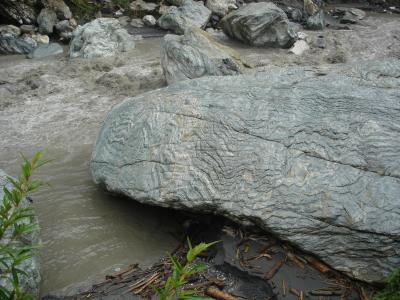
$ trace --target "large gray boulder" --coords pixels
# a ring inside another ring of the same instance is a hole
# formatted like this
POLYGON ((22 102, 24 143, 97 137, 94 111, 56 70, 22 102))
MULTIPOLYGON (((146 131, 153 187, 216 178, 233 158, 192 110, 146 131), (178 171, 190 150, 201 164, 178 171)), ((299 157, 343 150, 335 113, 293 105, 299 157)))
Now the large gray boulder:
POLYGON ((263 46, 289 48, 295 42, 297 37, 295 25, 289 21, 284 11, 271 2, 261 2, 259 3, 251 3, 231 12, 222 19, 222 25, 224 32, 230 36, 250 45, 257 46, 263 46))
POLYGON ((184 36, 174 35, 166 35, 161 42, 161 64, 166 79, 169 84, 183 80, 196 78, 204 76, 211 76, 234 75, 242 73, 243 66, 240 60, 239 54, 229 47, 224 46, 213 40, 209 34, 200 29, 194 27, 186 29, 184 36))
MULTIPOLYGON (((16 267, 25 271, 29 276, 23 276, 19 275, 20 284, 21 292, 25 292, 32 295, 32 299, 36 299, 39 295, 40 279, 41 281, 40 270, 40 264, 38 255, 24 261, 16 267)), ((11 191, 13 187, 12 186, 7 179, 7 175, 4 171, 0 169, 0 202, 2 202, 4 194, 3 187, 5 186, 11 191)), ((36 245, 40 243, 39 232, 33 232, 30 237, 26 236, 24 240, 28 242, 32 243, 36 245)), ((12 289, 12 287, 9 280, 0 278, 0 286, 4 287, 10 290, 12 289)), ((22 204, 24 207, 29 204, 27 200, 23 200, 22 204)), ((6 232, 6 236, 10 236, 11 232, 6 232)), ((35 217, 32 222, 38 222, 35 217)))
POLYGON ((184 0, 182 5, 179 7, 172 7, 166 12, 158 19, 158 25, 164 29, 171 30, 177 34, 183 34, 186 28, 191 27, 204 28, 207 24, 211 16, 211 11, 201 2, 196 2, 192 0, 184 0))
POLYGON ((99 18, 82 26, 77 27, 73 34, 73 38, 70 44, 70 58, 82 57, 86 58, 105 57, 113 56, 121 52, 127 51, 135 46, 133 39, 126 30, 122 27, 117 19, 109 18, 99 18))
POLYGON ((400 263, 400 60, 392 60, 338 69, 327 74, 302 68, 274 69, 267 73, 219 77, 207 77, 185 81, 129 99, 114 108, 108 115, 99 134, 92 156, 91 169, 94 181, 110 191, 122 194, 143 203, 167 207, 220 214, 246 224, 252 223, 308 252, 314 253, 334 268, 358 279, 370 282, 380 281, 400 263))

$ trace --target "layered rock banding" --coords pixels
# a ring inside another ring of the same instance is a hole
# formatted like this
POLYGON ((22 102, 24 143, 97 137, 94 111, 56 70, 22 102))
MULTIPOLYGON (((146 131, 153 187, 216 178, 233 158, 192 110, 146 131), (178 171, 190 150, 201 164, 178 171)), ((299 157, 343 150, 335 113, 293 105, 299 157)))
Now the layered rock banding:
POLYGON ((177 34, 183 34, 186 28, 193 27, 201 28, 205 28, 211 16, 211 11, 201 2, 196 2, 192 0, 184 0, 180 7, 172 7, 165 12, 158 20, 157 22, 160 27, 167 30, 171 30, 177 34))
POLYGON ((341 68, 328 74, 310 71, 304 68, 274 69, 267 73, 220 77, 208 77, 185 81, 129 99, 114 108, 108 115, 100 132, 92 157, 91 168, 94 181, 110 191, 122 194, 146 204, 220 214, 245 224, 252 223, 318 256, 331 266, 355 278, 369 282, 379 282, 400 264, 400 157, 400 61, 394 60, 341 68))
POLYGON ((225 33, 230 36, 252 46, 263 46, 289 48, 295 42, 297 38, 295 25, 289 21, 284 11, 272 3, 260 2, 262 3, 251 3, 231 12, 222 19, 222 26, 225 33))
POLYGON ((183 80, 196 78, 204 76, 236 75, 242 73, 243 65, 241 62, 239 54, 232 49, 221 44, 213 40, 211 36, 203 30, 191 27, 187 29, 183 36, 173 35, 166 35, 161 42, 161 65, 166 79, 169 84, 183 80))

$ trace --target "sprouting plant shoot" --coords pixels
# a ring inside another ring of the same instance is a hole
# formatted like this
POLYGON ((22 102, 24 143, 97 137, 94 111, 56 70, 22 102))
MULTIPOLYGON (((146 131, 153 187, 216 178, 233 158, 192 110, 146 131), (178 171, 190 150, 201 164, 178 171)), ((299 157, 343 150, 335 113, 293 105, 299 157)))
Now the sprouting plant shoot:
POLYGON ((36 255, 38 245, 33 245, 28 236, 39 229, 37 223, 34 219, 34 214, 32 206, 27 200, 30 193, 38 188, 43 184, 42 181, 32 179, 32 174, 39 168, 50 161, 46 160, 41 160, 42 152, 38 152, 29 160, 22 154, 21 174, 15 179, 10 177, 6 177, 12 186, 12 190, 5 186, 3 188, 3 198, 0 205, 0 299, 18 300, 23 299, 30 299, 33 297, 21 289, 21 280, 23 276, 30 276, 21 267, 22 263, 36 255))
POLYGON ((172 266, 172 274, 167 279, 163 287, 161 288, 156 288, 156 292, 160 300, 194 299, 200 300, 213 299, 211 298, 198 296, 199 292, 195 289, 189 289, 184 287, 189 277, 203 271, 207 268, 206 264, 202 262, 194 263, 195 258, 210 247, 219 242, 203 243, 203 242, 193 247, 188 237, 188 251, 186 255, 186 263, 182 264, 176 257, 170 255, 169 259, 172 266))

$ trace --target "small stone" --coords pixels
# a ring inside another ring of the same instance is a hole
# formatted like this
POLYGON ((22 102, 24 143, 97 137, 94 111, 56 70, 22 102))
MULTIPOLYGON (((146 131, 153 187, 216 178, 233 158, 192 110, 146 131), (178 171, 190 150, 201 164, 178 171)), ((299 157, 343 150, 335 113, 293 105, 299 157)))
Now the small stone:
POLYGON ((164 5, 160 5, 160 9, 159 7, 158 12, 161 16, 162 15, 166 13, 171 9, 174 7, 175 7, 175 9, 178 7, 174 6, 170 6, 164 5))
POLYGON ((303 40, 300 40, 296 41, 292 48, 288 51, 296 55, 301 55, 306 51, 310 49, 310 48, 307 42, 303 40))
POLYGON ((143 22, 146 26, 150 26, 151 27, 155 26, 157 21, 156 20, 154 17, 155 16, 149 15, 145 15, 147 16, 144 16, 142 20, 143 20, 143 22))
MULTIPOLYGON (((115 17, 119 17, 123 16, 123 15, 125 11, 125 10, 121 8, 121 9, 118 10, 113 13, 113 14, 115 17)), ((102 16, 101 17, 101 13, 100 11, 100 16, 96 17, 97 18, 101 18, 102 16)))
POLYGON ((20 29, 22 33, 32 34, 36 32, 38 28, 33 25, 28 25, 24 24, 26 25, 22 25, 21 24, 20 29))
POLYGON ((49 42, 49 36, 40 34, 38 33, 34 34, 24 34, 27 36, 31 38, 37 42, 39 44, 48 44, 49 42))
POLYGON ((318 36, 316 40, 315 41, 315 46, 319 48, 324 49, 326 48, 326 41, 324 37, 325 36, 318 36))
POLYGON ((130 21, 130 20, 129 16, 122 16, 118 18, 118 20, 121 25, 121 26, 125 27, 128 26, 128 25, 130 21))
POLYGON ((131 26, 136 28, 140 28, 144 27, 144 23, 142 19, 132 19, 130 23, 131 26))
POLYGON ((299 32, 297 33, 298 39, 302 40, 306 40, 308 37, 308 35, 304 32, 299 32))

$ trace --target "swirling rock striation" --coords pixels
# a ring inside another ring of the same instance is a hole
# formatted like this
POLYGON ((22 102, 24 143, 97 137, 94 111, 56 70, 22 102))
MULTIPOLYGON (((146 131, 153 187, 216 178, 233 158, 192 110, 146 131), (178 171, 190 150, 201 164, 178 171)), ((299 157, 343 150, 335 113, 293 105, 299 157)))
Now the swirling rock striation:
POLYGON ((360 280, 378 282, 400 264, 400 60, 365 63, 332 71, 328 73, 311 71, 304 68, 272 69, 268 72, 248 75, 209 77, 185 81, 129 99, 114 108, 108 115, 99 134, 92 157, 91 168, 94 181, 110 191, 123 194, 145 204, 221 214, 243 223, 252 223, 318 256, 334 268, 360 280))
POLYGON ((194 27, 185 30, 184 36, 172 35, 166 35, 161 42, 161 64, 165 78, 169 84, 183 80, 197 78, 204 76, 209 76, 234 75, 242 73, 243 65, 240 59, 240 55, 232 49, 221 44, 215 41, 209 34, 202 30, 194 27))
POLYGON ((271 2, 262 2, 258 3, 251 3, 231 12, 222 19, 222 28, 226 34, 247 44, 254 46, 262 46, 288 48, 293 45, 297 38, 296 27, 293 23, 289 22, 288 18, 284 11, 271 2))

